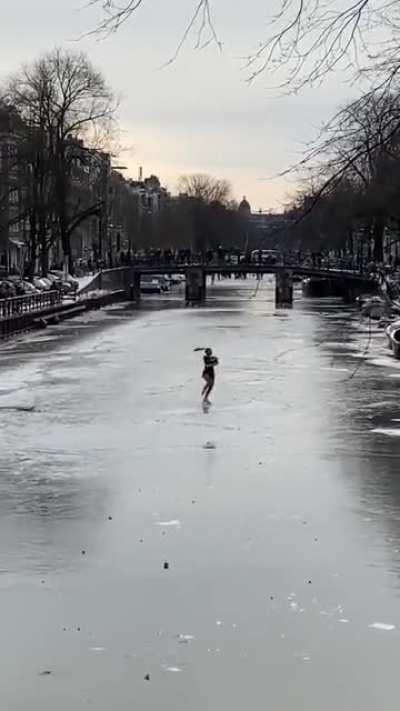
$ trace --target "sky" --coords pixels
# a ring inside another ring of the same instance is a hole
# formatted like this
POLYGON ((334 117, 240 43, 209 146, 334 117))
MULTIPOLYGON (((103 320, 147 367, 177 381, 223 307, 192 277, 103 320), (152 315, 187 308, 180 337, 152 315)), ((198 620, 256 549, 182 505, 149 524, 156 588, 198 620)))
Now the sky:
POLYGON ((127 174, 135 178, 141 165, 145 175, 157 174, 165 185, 174 193, 180 174, 205 173, 230 181, 236 200, 246 196, 254 210, 282 209, 296 189, 295 179, 279 177, 281 172, 298 160, 305 145, 316 133, 318 128, 350 95, 350 88, 338 77, 333 77, 322 87, 306 90, 299 95, 280 97, 268 90, 268 78, 263 75, 249 86, 243 60, 267 32, 266 7, 277 0, 215 0, 215 25, 223 45, 221 52, 212 44, 201 51, 195 49, 196 35, 191 36, 175 61, 167 67, 163 66, 172 56, 190 16, 195 0, 144 0, 135 17, 115 34, 101 40, 86 33, 95 27, 100 19, 100 8, 85 6, 85 0, 14 0, 2 8, 0 30, 0 74, 4 77, 55 46, 85 51, 96 66, 101 69, 109 84, 121 98, 120 112, 121 143, 126 147, 117 160, 128 168, 127 174))

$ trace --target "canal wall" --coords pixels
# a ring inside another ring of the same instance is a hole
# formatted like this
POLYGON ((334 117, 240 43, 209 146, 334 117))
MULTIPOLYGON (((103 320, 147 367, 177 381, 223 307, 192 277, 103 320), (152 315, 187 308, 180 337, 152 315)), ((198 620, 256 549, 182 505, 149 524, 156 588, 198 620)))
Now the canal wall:
POLYGON ((132 300, 132 270, 126 267, 103 270, 94 276, 84 287, 78 290, 76 301, 66 301, 62 302, 60 293, 55 291, 30 297, 20 297, 16 299, 4 300, 0 302, 4 306, 0 310, 0 340, 8 337, 35 329, 44 328, 50 324, 55 324, 63 320, 72 318, 86 311, 99 309, 112 303, 128 300, 132 300), (40 303, 32 303, 39 299, 40 303))
POLYGON ((123 289, 119 289, 110 292, 94 296, 81 296, 77 301, 61 304, 38 311, 16 315, 9 318, 0 320, 0 339, 8 338, 28 331, 45 328, 49 325, 53 325, 65 320, 75 317, 87 311, 99 309, 111 304, 128 300, 128 292, 123 289))

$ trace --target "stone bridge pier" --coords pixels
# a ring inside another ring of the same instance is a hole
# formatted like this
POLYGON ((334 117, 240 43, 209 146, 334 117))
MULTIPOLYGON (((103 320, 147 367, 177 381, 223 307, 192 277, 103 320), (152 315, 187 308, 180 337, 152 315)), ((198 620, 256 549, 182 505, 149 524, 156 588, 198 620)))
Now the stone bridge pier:
POLYGON ((293 273, 289 270, 284 270, 276 272, 275 303, 276 307, 281 308, 292 308, 293 304, 293 273))
POLYGON ((192 267, 187 269, 186 274, 185 301, 187 306, 192 306, 204 302, 206 298, 206 281, 207 277, 205 268, 199 267, 192 267))
MULTIPOLYGON (((187 306, 191 306, 205 302, 207 291, 207 270, 203 267, 200 266, 188 268, 186 272, 186 286, 185 297, 187 306)), ((276 273, 275 304, 277 308, 291 308, 293 305, 293 272, 290 270, 281 270, 276 273)))
MULTIPOLYGON (((275 274, 275 307, 280 308, 293 308, 293 274, 300 274, 304 276, 315 277, 317 281, 334 281, 340 288, 340 295, 348 302, 353 302, 356 297, 363 293, 375 293, 379 286, 369 279, 364 279, 359 276, 346 273, 308 270, 302 268, 279 266, 272 267, 248 264, 240 264, 236 269, 234 265, 224 265, 220 267, 208 267, 204 265, 187 266, 175 269, 168 267, 164 273, 172 273, 176 272, 185 273, 186 280, 185 295, 186 306, 193 306, 202 304, 206 300, 207 292, 207 273, 213 273, 219 272, 224 275, 241 274, 275 274)), ((155 266, 149 269, 137 267, 132 269, 122 269, 108 270, 99 275, 102 281, 97 288, 106 288, 104 281, 111 285, 115 273, 122 288, 128 291, 130 300, 139 302, 141 295, 141 274, 163 273, 162 266, 156 271, 155 266)))

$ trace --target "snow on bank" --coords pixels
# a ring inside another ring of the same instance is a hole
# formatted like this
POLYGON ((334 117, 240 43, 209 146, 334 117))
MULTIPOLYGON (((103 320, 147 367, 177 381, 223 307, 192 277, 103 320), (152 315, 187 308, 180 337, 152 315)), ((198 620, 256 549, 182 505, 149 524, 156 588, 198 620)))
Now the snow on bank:
POLYGON ((96 279, 98 275, 98 273, 94 273, 94 274, 83 276, 85 277, 76 278, 79 283, 78 292, 90 285, 90 283, 96 279))

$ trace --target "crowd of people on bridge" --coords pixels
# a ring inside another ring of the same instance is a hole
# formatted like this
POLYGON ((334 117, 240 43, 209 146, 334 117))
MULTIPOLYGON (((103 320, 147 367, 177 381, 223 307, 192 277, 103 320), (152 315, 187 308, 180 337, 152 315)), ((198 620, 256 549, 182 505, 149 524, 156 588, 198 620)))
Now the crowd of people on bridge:
POLYGON ((236 248, 228 248, 220 246, 215 249, 210 249, 202 253, 188 247, 184 249, 145 249, 134 251, 121 252, 116 256, 109 255, 100 259, 78 259, 74 265, 74 274, 80 276, 109 268, 132 266, 164 266, 169 268, 176 265, 180 267, 192 264, 204 264, 208 266, 216 266, 220 265, 229 266, 252 264, 263 265, 301 266, 305 268, 320 270, 340 269, 366 275, 370 274, 380 278, 387 275, 400 273, 400 258, 389 255, 386 263, 379 263, 370 258, 364 258, 359 255, 344 254, 333 251, 310 251, 270 249, 257 249, 242 251, 236 248))

